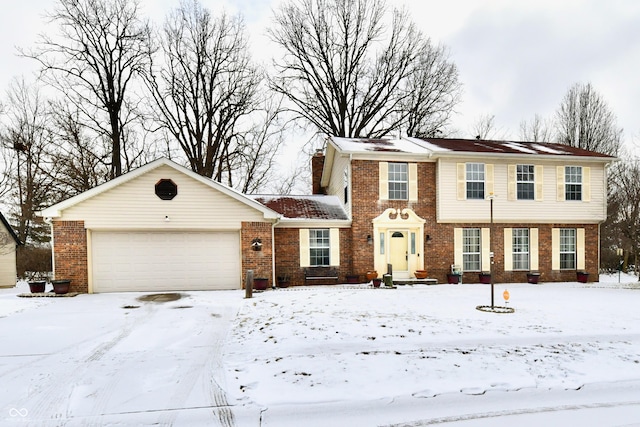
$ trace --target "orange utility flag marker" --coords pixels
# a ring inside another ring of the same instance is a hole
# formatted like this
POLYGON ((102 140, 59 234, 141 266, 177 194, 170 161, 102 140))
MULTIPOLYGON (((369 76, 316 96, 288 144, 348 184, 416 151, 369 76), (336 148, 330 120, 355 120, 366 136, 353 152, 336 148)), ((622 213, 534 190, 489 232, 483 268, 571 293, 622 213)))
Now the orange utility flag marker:
POLYGON ((509 290, 505 290, 503 293, 503 297, 505 301, 508 301, 510 297, 510 295, 508 291, 509 290))

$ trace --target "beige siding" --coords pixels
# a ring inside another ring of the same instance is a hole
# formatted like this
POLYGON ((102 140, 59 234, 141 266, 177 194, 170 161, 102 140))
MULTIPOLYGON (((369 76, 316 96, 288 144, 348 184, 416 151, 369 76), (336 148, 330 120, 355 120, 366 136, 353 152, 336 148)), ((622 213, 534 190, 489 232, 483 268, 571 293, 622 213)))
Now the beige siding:
POLYGON ((329 183, 327 190, 327 194, 337 196, 342 203, 349 216, 350 216, 350 209, 351 205, 350 200, 345 204, 344 195, 344 171, 347 170, 349 175, 349 197, 351 197, 351 174, 349 162, 349 157, 338 156, 337 152, 335 157, 333 160, 333 166, 329 183))
MULTIPOLYGON (((14 287, 16 284, 16 259, 15 244, 13 238, 7 234, 7 238, 10 240, 9 244, 0 247, 0 287, 14 287)), ((6 232, 2 229, 2 225, 0 223, 0 241, 4 241, 4 236, 6 232)))
POLYGON ((167 166, 161 166, 143 175, 69 208, 62 212, 61 220, 84 220, 86 229, 151 229, 170 230, 180 229, 223 230, 240 229, 242 221, 264 221, 263 216, 261 212, 178 171, 167 166), (155 195, 155 184, 161 179, 171 179, 178 186, 178 195, 172 200, 162 200, 155 195))
MULTIPOLYGON (((542 172, 542 176, 536 178, 536 200, 509 200, 509 184, 508 165, 518 163, 514 160, 476 159, 473 160, 493 165, 493 188, 496 197, 494 201, 494 221, 512 223, 551 223, 555 222, 574 223, 594 223, 606 220, 605 191, 605 172, 603 163, 588 163, 590 177, 587 193, 588 201, 558 201, 556 196, 557 190, 557 162, 546 161, 534 162, 536 173, 542 172)), ((460 179, 460 161, 440 159, 438 163, 438 177, 437 206, 438 222, 490 222, 490 205, 488 200, 460 200, 459 194, 461 190, 460 179)), ((530 164, 531 160, 527 159, 522 162, 530 164)), ((577 164, 573 158, 569 164, 577 164)))

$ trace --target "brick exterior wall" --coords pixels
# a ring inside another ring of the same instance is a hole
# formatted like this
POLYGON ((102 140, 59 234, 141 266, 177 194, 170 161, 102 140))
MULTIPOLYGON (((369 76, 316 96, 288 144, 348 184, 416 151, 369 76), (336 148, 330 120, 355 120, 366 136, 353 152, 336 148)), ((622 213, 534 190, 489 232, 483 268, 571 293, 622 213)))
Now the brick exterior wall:
POLYGON ((312 178, 312 194, 326 194, 324 190, 321 186, 321 181, 324 162, 325 157, 321 151, 315 153, 311 160, 312 178))
POLYGON ((273 286, 272 274, 273 268, 272 264, 273 248, 272 236, 271 232, 272 228, 272 224, 268 222, 242 222, 241 235, 242 271, 242 286, 245 287, 246 275, 247 270, 254 270, 254 278, 263 277, 269 279, 269 286, 273 286), (252 241, 257 238, 260 239, 262 244, 261 250, 257 251, 252 248, 252 241))
MULTIPOLYGON (((361 274, 374 267, 374 248, 366 243, 366 235, 373 235, 373 227, 372 220, 388 208, 404 209, 409 208, 426 221, 423 232, 432 239, 424 244, 424 263, 430 277, 435 278, 441 283, 447 283, 446 275, 454 261, 454 228, 463 227, 487 228, 491 225, 486 223, 451 224, 436 223, 436 163, 418 163, 418 202, 396 201, 380 201, 378 193, 379 170, 378 161, 353 160, 352 165, 352 217, 351 239, 353 243, 352 255, 342 260, 351 259, 353 263, 351 267, 354 272, 361 274)), ((503 224, 495 223, 492 232, 492 249, 494 253, 494 281, 506 283, 513 282, 526 282, 526 271, 504 272, 504 227, 538 228, 539 236, 539 269, 541 281, 576 281, 576 270, 556 271, 551 270, 551 232, 552 228, 585 228, 585 259, 586 271, 590 274, 589 281, 598 281, 599 228, 597 224, 503 224)), ((478 272, 470 272, 463 275, 463 283, 479 283, 478 272)))
POLYGON ((54 263, 54 273, 55 279, 71 279, 70 292, 88 293, 87 239, 84 225, 84 221, 53 221, 54 263))
MULTIPOLYGON (((300 267, 300 246, 299 229, 295 228, 275 228, 275 239, 277 243, 274 248, 276 269, 276 276, 283 276, 285 275, 289 277, 291 286, 299 286, 305 284, 303 268, 300 267)), ((340 229, 340 264, 338 272, 340 282, 346 282, 346 276, 353 273, 351 260, 352 252, 351 241, 350 237, 351 233, 349 229, 340 229)))

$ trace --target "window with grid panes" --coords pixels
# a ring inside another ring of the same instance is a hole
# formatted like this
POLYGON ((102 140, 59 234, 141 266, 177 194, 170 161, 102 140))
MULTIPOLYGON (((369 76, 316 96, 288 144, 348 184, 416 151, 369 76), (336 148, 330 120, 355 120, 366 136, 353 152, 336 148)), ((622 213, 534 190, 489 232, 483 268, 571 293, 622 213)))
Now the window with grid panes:
POLYGON ((463 271, 480 271, 481 267, 481 230, 477 228, 463 230, 462 242, 463 246, 462 250, 463 254, 463 271))
POLYGON ((485 199, 485 165, 482 163, 466 163, 466 199, 485 199))
POLYGON ((310 229, 309 232, 310 266, 330 266, 330 234, 329 229, 310 229))
POLYGON ((525 228, 514 228, 512 231, 512 248, 513 270, 529 270, 529 246, 530 242, 529 237, 529 229, 525 228))
POLYGON ((517 165, 517 200, 534 200, 535 194, 534 166, 534 165, 517 165))
POLYGON ((578 166, 565 166, 565 200, 574 200, 578 201, 582 200, 582 167, 578 166))
POLYGON ((576 269, 576 229, 560 229, 560 243, 559 241, 560 249, 560 269, 576 269))
POLYGON ((388 163, 388 180, 389 200, 408 200, 408 163, 388 163))

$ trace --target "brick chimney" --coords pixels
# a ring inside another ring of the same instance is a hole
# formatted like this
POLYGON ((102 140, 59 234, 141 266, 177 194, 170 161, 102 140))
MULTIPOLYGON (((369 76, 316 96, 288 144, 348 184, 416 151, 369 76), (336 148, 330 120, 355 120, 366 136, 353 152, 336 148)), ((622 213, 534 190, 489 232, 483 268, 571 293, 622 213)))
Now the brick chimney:
POLYGON ((314 155, 311 160, 312 176, 312 194, 326 194, 324 189, 322 188, 321 183, 322 174, 324 162, 325 157, 322 150, 318 149, 314 155))

